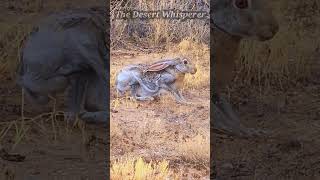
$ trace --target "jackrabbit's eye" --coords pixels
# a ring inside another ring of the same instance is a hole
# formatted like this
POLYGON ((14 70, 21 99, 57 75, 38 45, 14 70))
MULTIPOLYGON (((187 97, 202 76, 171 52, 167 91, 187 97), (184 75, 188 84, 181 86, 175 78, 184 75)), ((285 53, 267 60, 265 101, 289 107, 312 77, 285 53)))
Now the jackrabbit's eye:
POLYGON ((249 7, 249 3, 248 0, 234 0, 234 4, 237 8, 241 9, 245 9, 249 7))
POLYGON ((184 64, 188 64, 188 61, 184 60, 184 64))

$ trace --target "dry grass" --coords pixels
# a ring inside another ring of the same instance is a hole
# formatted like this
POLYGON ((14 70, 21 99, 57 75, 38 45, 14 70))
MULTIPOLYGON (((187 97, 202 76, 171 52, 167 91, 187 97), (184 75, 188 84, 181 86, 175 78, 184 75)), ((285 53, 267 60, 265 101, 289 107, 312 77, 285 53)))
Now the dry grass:
MULTIPOLYGON (((191 117, 184 119, 182 114, 187 114, 190 110, 179 107, 169 98, 164 98, 157 104, 149 105, 153 107, 137 108, 121 106, 115 109, 120 113, 111 114, 110 134, 111 140, 110 144, 111 152, 110 158, 112 164, 119 164, 119 159, 123 158, 129 155, 135 158, 130 161, 121 161, 120 165, 111 168, 112 173, 116 171, 118 175, 113 179, 123 179, 125 178, 132 179, 136 171, 133 161, 139 159, 136 157, 142 157, 149 160, 164 160, 173 161, 172 170, 179 173, 190 175, 195 171, 202 174, 200 176, 207 176, 207 171, 209 168, 209 152, 210 147, 209 140, 209 129, 203 132, 199 132, 199 126, 204 126, 191 117), (170 110, 175 113, 166 118, 168 111, 167 106, 171 106, 170 110), (160 116, 155 116, 158 114, 154 108, 164 110, 160 116), (193 167, 201 167, 201 170, 194 170, 193 167), (187 126, 184 121, 190 123, 192 127, 187 126)), ((153 170, 146 168, 147 164, 140 168, 143 173, 146 174, 156 171, 153 165, 153 170)), ((156 179, 156 177, 150 177, 146 179, 156 179)), ((200 121, 203 122, 202 118, 200 121)))
MULTIPOLYGON (((0 23, 0 79, 4 78, 5 74, 9 74, 12 79, 14 79, 15 75, 16 68, 19 61, 19 54, 21 42, 27 34, 31 31, 32 27, 30 23, 18 20, 20 18, 16 18, 11 20, 9 19, 0 23)), ((43 7, 43 0, 25 0, 21 1, 15 0, 11 0, 6 2, 6 8, 11 9, 9 10, 16 11, 26 13, 39 13, 43 7)))
POLYGON ((151 179, 155 180, 172 179, 180 179, 178 174, 173 173, 170 169, 169 166, 169 162, 165 160, 164 160, 160 162, 146 162, 141 158, 132 158, 132 157, 113 162, 111 166, 111 179, 114 180, 121 180, 125 179, 130 180, 147 180, 151 179))
POLYGON ((8 1, 7 2, 7 8, 9 9, 21 11, 27 13, 33 13, 41 11, 43 8, 44 3, 43 0, 10 0, 8 1))
POLYGON ((1 80, 4 76, 8 74, 13 78, 15 77, 15 71, 19 60, 18 60, 21 42, 25 36, 31 30, 31 26, 29 25, 17 23, 10 24, 0 23, 1 30, 0 33, 0 49, 1 47, 0 54, 0 78, 1 80))
POLYGON ((110 87, 113 88, 115 87, 115 83, 117 74, 118 73, 120 69, 110 68, 110 87))
POLYGON ((208 132, 204 134, 198 134, 195 136, 182 141, 176 144, 176 150, 179 155, 180 153, 181 158, 189 162, 192 162, 197 164, 201 164, 205 167, 209 167, 210 155, 210 143, 209 132, 208 132))
POLYGON ((240 57, 237 67, 238 71, 237 76, 235 80, 236 84, 257 85, 262 88, 276 88, 284 91, 287 87, 294 86, 299 82, 304 81, 312 77, 312 68, 319 57, 320 38, 319 40, 320 33, 319 28, 320 24, 319 11, 314 10, 315 5, 319 7, 319 3, 315 0, 308 0, 306 1, 281 1, 273 2, 274 12, 280 24, 280 29, 277 35, 270 41, 263 43, 249 40, 242 42, 240 57))
MULTIPOLYGON (((207 20, 191 20, 185 21, 160 19, 144 20, 118 20, 111 20, 111 48, 114 49, 130 49, 134 48, 138 45, 146 49, 152 49, 156 50, 160 47, 166 49, 170 49, 173 43, 175 44, 187 37, 195 41, 209 44, 209 28, 207 20)), ((112 1, 111 11, 113 12, 121 8, 144 10, 176 9, 185 10, 205 10, 209 11, 209 8, 204 4, 200 6, 195 2, 190 0, 176 1, 160 1, 156 0, 146 1, 138 0, 140 1, 132 1, 130 0, 125 3, 121 1, 112 1)), ((207 5, 210 2, 205 1, 207 5)))
POLYGON ((62 137, 67 135, 73 131, 73 129, 77 129, 81 132, 83 143, 85 143, 87 139, 86 138, 85 124, 77 119, 69 126, 67 115, 65 112, 56 110, 56 101, 53 102, 54 106, 53 107, 52 112, 44 113, 38 115, 34 117, 26 117, 24 113, 25 105, 25 100, 23 91, 22 89, 21 108, 21 117, 17 118, 16 120, 12 120, 7 122, 0 122, 0 144, 2 144, 5 140, 12 139, 13 144, 10 150, 14 150, 24 139, 28 139, 28 135, 33 133, 30 131, 36 131, 51 140, 56 141, 58 137, 62 137), (14 133, 10 133, 10 131, 14 131, 14 133), (63 125, 66 128, 62 128, 63 125))
POLYGON ((185 88, 188 89, 197 89, 205 87, 208 87, 210 84, 210 60, 209 53, 210 49, 209 49, 208 45, 202 43, 196 42, 187 38, 183 40, 177 45, 177 49, 173 49, 179 54, 182 54, 190 58, 193 64, 196 66, 197 70, 196 74, 192 75, 190 74, 186 74, 184 81, 185 88))
POLYGON ((0 145, 6 140, 11 139, 13 143, 11 149, 11 150, 15 150, 18 145, 24 140, 28 139, 30 134, 34 133, 36 130, 40 134, 48 138, 48 140, 55 142, 59 138, 67 136, 74 131, 80 131, 82 138, 82 142, 85 143, 87 139, 86 138, 86 129, 84 123, 80 121, 76 121, 70 125, 67 123, 66 112, 58 111, 56 112, 43 113, 34 117, 22 117, 16 120, 7 122, 0 122, 0 145))

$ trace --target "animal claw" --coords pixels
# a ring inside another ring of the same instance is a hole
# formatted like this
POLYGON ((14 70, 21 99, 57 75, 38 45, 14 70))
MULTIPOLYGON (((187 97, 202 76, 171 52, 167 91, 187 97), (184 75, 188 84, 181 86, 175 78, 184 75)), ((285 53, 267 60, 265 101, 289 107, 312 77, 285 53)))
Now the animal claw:
POLYGON ((238 136, 246 137, 265 136, 269 134, 271 134, 266 131, 260 130, 259 129, 247 128, 242 125, 239 118, 233 110, 231 106, 228 102, 221 98, 220 97, 218 103, 213 106, 215 122, 214 120, 214 128, 217 130, 232 134, 238 136))

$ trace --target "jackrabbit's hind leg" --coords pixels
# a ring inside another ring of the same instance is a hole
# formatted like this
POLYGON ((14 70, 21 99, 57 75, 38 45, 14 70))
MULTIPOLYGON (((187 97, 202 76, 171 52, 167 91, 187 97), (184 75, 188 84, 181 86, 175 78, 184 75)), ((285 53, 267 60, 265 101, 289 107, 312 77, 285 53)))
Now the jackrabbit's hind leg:
POLYGON ((142 96, 144 95, 140 96, 138 95, 137 91, 139 87, 140 86, 136 84, 132 84, 134 85, 131 85, 131 96, 135 99, 139 101, 151 101, 155 99, 151 96, 142 96))
POLYGON ((116 90, 117 96, 118 97, 123 97, 125 94, 125 92, 118 89, 116 90))
POLYGON ((79 114, 79 118, 85 122, 88 123, 102 124, 106 124, 108 122, 109 118, 108 118, 110 114, 109 113, 110 106, 109 104, 110 98, 106 88, 108 83, 106 79, 100 79, 96 75, 92 74, 93 75, 87 76, 89 77, 87 87, 86 85, 85 98, 84 107, 79 114))
POLYGON ((31 102, 34 105, 38 107, 41 107, 39 106, 47 104, 50 100, 48 96, 47 95, 43 95, 37 94, 31 91, 26 88, 23 88, 24 94, 27 100, 31 102))
POLYGON ((21 85, 35 94, 48 94, 52 93, 63 92, 68 85, 68 82, 66 77, 62 76, 58 76, 47 79, 46 79, 42 77, 35 77, 34 75, 30 74, 26 74, 21 78, 22 80, 21 85))
POLYGON ((132 97, 135 97, 137 93, 137 91, 138 85, 136 84, 134 84, 130 86, 130 92, 132 97))
POLYGON ((235 122, 238 123, 240 123, 240 119, 233 109, 230 103, 222 97, 220 96, 215 97, 217 98, 217 105, 226 115, 227 116, 235 122))
POLYGON ((50 100, 50 99, 49 95, 64 91, 68 84, 67 79, 66 77, 62 76, 58 76, 47 79, 42 77, 43 76, 36 76, 35 77, 33 73, 29 73, 22 76, 19 83, 24 89, 25 94, 27 99, 34 105, 38 108, 41 109, 40 105, 46 105, 50 100))
POLYGON ((152 101, 155 99, 151 96, 139 96, 135 95, 135 99, 139 101, 152 101))
POLYGON ((129 86, 125 86, 118 84, 117 83, 116 90, 118 97, 122 97, 125 96, 126 91, 130 89, 130 88, 133 89, 129 86))
POLYGON ((91 123, 102 124, 107 123, 109 115, 109 112, 107 111, 98 111, 94 112, 82 111, 79 116, 81 120, 85 121, 87 123, 91 123))
POLYGON ((83 108, 83 104, 85 91, 87 86, 87 81, 84 77, 78 76, 79 77, 75 77, 70 80, 71 84, 70 88, 68 89, 67 100, 68 113, 67 120, 72 122, 75 121, 80 112, 83 108))

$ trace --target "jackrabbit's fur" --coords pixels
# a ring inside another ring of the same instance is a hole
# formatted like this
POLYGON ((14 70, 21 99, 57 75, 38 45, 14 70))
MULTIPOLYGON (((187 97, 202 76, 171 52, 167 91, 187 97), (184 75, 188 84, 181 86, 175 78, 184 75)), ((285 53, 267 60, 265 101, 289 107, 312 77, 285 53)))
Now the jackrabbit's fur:
POLYGON ((212 80, 211 88, 213 92, 213 102, 215 102, 212 106, 215 114, 214 117, 215 117, 213 125, 215 129, 223 130, 232 133, 239 135, 250 135, 254 134, 242 126, 238 117, 232 109, 230 104, 219 95, 222 89, 232 81, 235 64, 240 43, 242 38, 249 38, 261 41, 265 41, 274 37, 278 30, 279 26, 269 6, 270 1, 264 0, 216 0, 211 2, 212 17, 211 28, 212 28, 211 35, 213 38, 211 41, 212 55, 211 68, 214 72, 215 76, 212 80))
POLYGON ((109 74, 107 71, 109 62, 108 47, 106 46, 107 28, 105 19, 106 15, 106 11, 104 7, 95 8, 71 9, 49 15, 43 19, 35 26, 33 31, 22 41, 19 64, 17 75, 17 83, 21 86, 28 101, 39 106, 45 105, 49 102, 51 97, 67 92, 66 99, 67 108, 66 113, 74 120, 77 115, 86 122, 101 123, 108 123, 108 102, 109 97, 105 89, 109 86, 108 79, 109 74))
POLYGON ((148 65, 144 64, 130 65, 124 68, 119 72, 117 76, 116 83, 117 90, 120 95, 124 95, 125 91, 131 89, 131 96, 138 100, 154 100, 154 98, 159 98, 162 92, 168 91, 172 93, 178 103, 187 103, 185 99, 181 94, 181 90, 183 83, 184 78, 186 73, 195 74, 197 70, 195 66, 191 62, 188 58, 183 57, 181 58, 177 58, 158 61, 154 63, 148 65))

